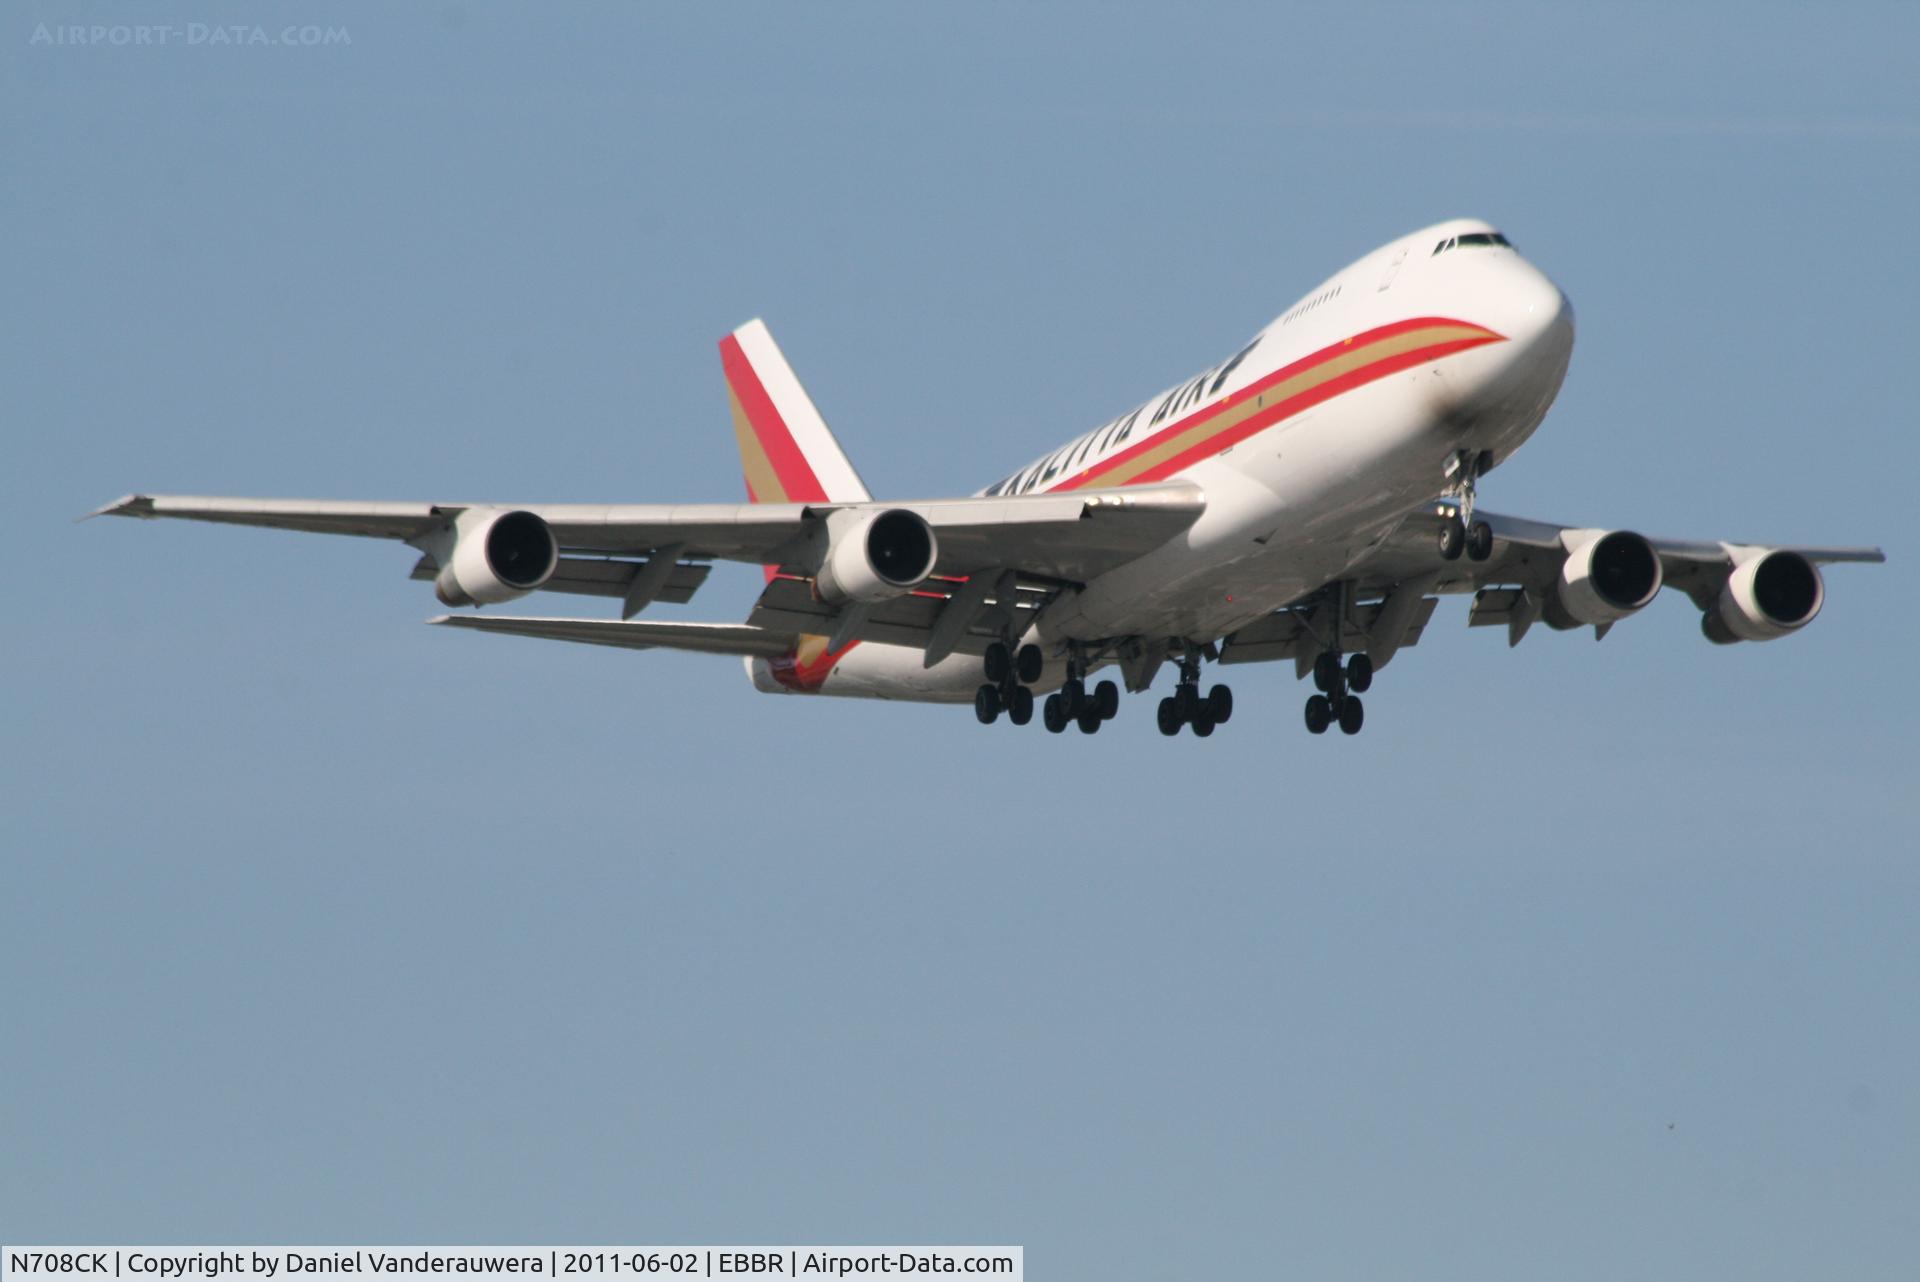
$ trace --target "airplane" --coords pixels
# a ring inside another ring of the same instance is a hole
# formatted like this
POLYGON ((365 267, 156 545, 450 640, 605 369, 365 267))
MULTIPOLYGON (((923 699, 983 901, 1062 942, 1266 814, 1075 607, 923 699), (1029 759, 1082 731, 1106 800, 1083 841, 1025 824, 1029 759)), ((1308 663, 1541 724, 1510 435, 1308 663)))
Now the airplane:
POLYGON ((1885 561, 1881 549, 1653 539, 1630 530, 1525 520, 1480 509, 1477 486, 1539 428, 1563 383, 1574 344, 1574 313, 1566 295, 1488 222, 1459 218, 1395 239, 1326 279, 1226 359, 964 497, 875 502, 763 322, 749 321, 719 343, 748 504, 591 505, 291 500, 131 494, 92 514, 194 520, 400 540, 420 553, 412 571, 449 607, 497 605, 543 591, 617 601, 618 618, 439 615, 433 625, 609 646, 738 656, 760 692, 971 704, 980 723, 1008 722, 1093 734, 1171 663, 1176 681, 1155 711, 1160 732, 1207 737, 1234 714, 1228 685, 1202 690, 1202 666, 1288 661, 1315 686, 1303 709, 1308 731, 1358 733, 1375 673, 1423 635, 1441 594, 1471 594, 1468 626, 1504 627, 1511 647, 1536 625, 1605 634, 1670 586, 1692 599, 1707 639, 1719 645, 1780 639, 1811 623, 1824 604, 1824 564, 1885 561), (638 620, 648 605, 689 601, 718 560, 763 566, 766 586, 744 623, 638 620))

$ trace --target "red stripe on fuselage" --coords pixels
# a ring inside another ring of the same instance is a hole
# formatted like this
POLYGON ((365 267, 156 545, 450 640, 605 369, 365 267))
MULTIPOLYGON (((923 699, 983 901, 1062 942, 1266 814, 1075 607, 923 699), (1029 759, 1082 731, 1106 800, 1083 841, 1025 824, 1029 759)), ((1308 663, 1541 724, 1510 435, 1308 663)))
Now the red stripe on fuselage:
MULTIPOLYGON (((1488 330, 1485 337, 1458 339, 1383 358, 1260 410, 1230 430, 1215 435, 1129 479, 1126 484, 1142 484, 1162 480, 1253 435, 1275 423, 1340 394, 1425 361, 1504 339, 1488 330)), ((1188 431, 1276 385, 1338 357, 1358 345, 1363 346, 1410 331, 1444 325, 1485 329, 1470 322, 1437 317, 1423 317, 1376 327, 1319 350, 1273 372, 1253 384, 1164 427, 1134 445, 1049 487, 1049 491, 1076 489, 1156 448, 1163 437, 1188 431)))

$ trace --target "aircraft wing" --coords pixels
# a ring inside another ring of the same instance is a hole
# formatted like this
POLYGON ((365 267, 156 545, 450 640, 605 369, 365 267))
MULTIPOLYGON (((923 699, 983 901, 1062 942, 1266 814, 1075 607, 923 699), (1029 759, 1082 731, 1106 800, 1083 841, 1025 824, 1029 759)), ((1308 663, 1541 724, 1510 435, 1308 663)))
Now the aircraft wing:
MULTIPOLYGON (((1444 501, 1418 509, 1353 572, 1362 589, 1382 590, 1417 573, 1439 570, 1435 591, 1463 594, 1495 583, 1545 588, 1558 574, 1572 547, 1601 530, 1513 517, 1478 509, 1474 519, 1489 523, 1495 538, 1492 556, 1479 563, 1464 557, 1452 562, 1439 561, 1434 551, 1441 524, 1451 516, 1454 506, 1444 501)), ((1674 540, 1654 537, 1648 539, 1661 563, 1664 586, 1680 589, 1705 608, 1702 595, 1716 598, 1734 564, 1751 551, 1793 551, 1815 564, 1884 562, 1885 554, 1879 547, 1841 547, 1674 540)))
MULTIPOLYGON (((131 494, 91 515, 182 519, 397 540, 424 547, 467 511, 531 511, 549 525, 563 555, 556 590, 623 596, 639 569, 632 561, 596 568, 595 558, 631 558, 669 549, 675 557, 777 566, 802 577, 816 570, 825 520, 836 511, 908 509, 925 518, 934 530, 939 554, 933 573, 952 578, 1005 570, 1060 583, 1083 583, 1161 545, 1189 527, 1206 507, 1203 493, 1192 484, 1174 483, 1079 493, 952 498, 896 503, 783 503, 672 505, 491 504, 264 499, 131 494)), ((682 599, 699 585, 681 582, 682 599)))
MULTIPOLYGON (((1338 648, 1348 652, 1366 651, 1380 667, 1402 646, 1417 643, 1436 605, 1436 594, 1473 594, 1469 627, 1505 626, 1513 646, 1544 616, 1555 627, 1573 626, 1564 618, 1554 621, 1553 596, 1569 556, 1607 531, 1506 516, 1479 508, 1474 519, 1487 522, 1495 538, 1487 560, 1442 560, 1435 549, 1442 524, 1453 519, 1458 508, 1444 499, 1417 510, 1350 572, 1338 648)), ((1881 548, 1752 544, 1647 538, 1660 569, 1660 587, 1681 590, 1705 615, 1716 611, 1730 578, 1743 564, 1775 552, 1793 553, 1814 565, 1884 562, 1881 548)), ((1293 659, 1302 674, 1333 639, 1335 611, 1330 593, 1324 590, 1239 630, 1222 643, 1222 663, 1293 659)), ((1611 620, 1595 625, 1598 636, 1614 625, 1611 620)))
POLYGON ((794 634, 774 632, 743 624, 689 623, 511 616, 441 615, 427 621, 432 624, 478 631, 634 649, 670 649, 722 655, 775 657, 789 653, 799 641, 794 634))

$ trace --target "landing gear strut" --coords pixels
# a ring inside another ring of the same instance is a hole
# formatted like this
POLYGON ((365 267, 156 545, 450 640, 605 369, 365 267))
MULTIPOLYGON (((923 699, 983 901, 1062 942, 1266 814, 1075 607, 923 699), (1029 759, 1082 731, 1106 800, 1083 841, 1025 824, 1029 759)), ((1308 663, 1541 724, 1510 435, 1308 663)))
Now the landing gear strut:
POLYGON ((1190 647, 1184 651, 1180 660, 1180 675, 1173 694, 1161 700, 1157 710, 1157 725, 1163 735, 1176 736, 1182 727, 1189 727, 1197 737, 1208 737, 1217 726, 1230 720, 1233 709, 1233 695, 1228 685, 1216 684, 1203 697, 1199 688, 1201 653, 1190 647))

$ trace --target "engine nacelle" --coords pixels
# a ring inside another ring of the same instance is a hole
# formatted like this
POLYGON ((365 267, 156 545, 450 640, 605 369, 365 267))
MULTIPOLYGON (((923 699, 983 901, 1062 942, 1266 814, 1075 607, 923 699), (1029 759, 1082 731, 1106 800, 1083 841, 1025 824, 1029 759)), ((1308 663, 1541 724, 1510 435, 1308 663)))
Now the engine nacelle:
POLYGON ((470 510, 456 518, 450 552, 440 558, 443 563, 434 583, 439 601, 450 606, 494 604, 519 598, 543 585, 557 568, 559 557, 557 542, 548 524, 533 512, 470 510))
POLYGON ((1611 531, 1585 542, 1568 556, 1542 615, 1551 626, 1561 630, 1611 623, 1645 607, 1658 594, 1664 580, 1659 558, 1648 539, 1628 531, 1611 531))
POLYGON ((1800 553, 1781 550, 1758 555, 1737 566, 1725 584, 1717 604, 1702 617, 1703 633, 1716 644, 1777 639, 1801 628, 1818 614, 1824 602, 1824 583, 1816 566, 1800 553))
POLYGON ((937 561, 937 543, 929 523, 916 513, 903 509, 889 509, 870 513, 844 512, 828 517, 828 549, 815 578, 817 595, 827 602, 876 602, 907 594, 928 577, 937 561))

